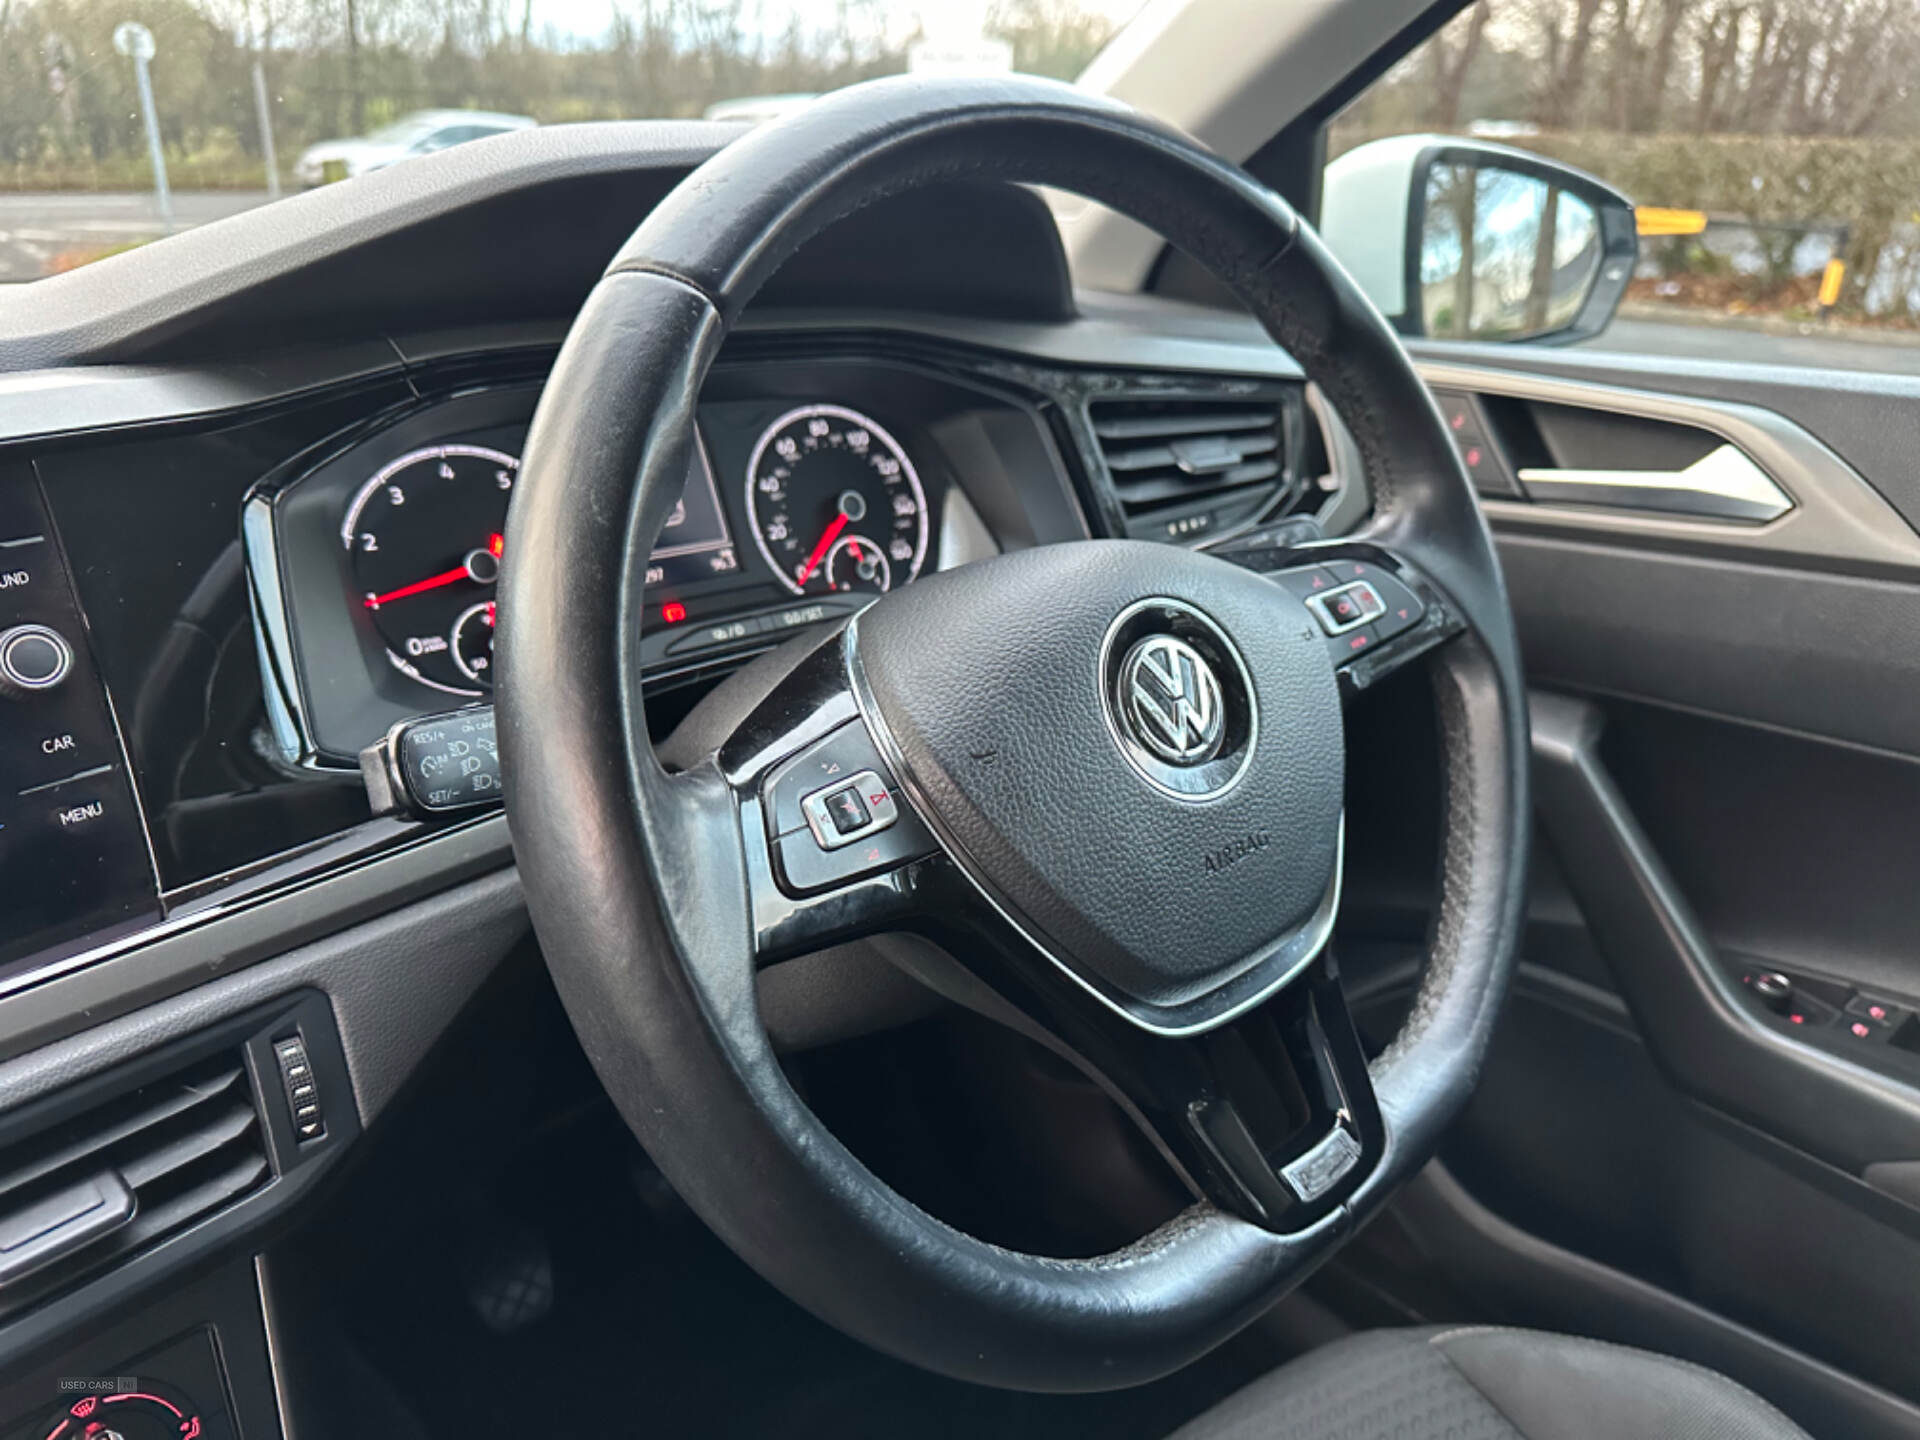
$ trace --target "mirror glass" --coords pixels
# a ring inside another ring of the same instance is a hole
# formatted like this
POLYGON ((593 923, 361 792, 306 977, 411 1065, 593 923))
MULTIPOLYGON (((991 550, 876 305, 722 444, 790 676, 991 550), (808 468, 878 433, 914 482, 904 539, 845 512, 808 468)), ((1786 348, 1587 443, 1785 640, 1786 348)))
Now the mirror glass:
POLYGON ((1426 336, 1508 341, 1549 334, 1573 324, 1600 274, 1601 242, 1597 213, 1588 202, 1544 180, 1494 165, 1443 163, 1434 164, 1427 175, 1419 261, 1420 301, 1426 336))

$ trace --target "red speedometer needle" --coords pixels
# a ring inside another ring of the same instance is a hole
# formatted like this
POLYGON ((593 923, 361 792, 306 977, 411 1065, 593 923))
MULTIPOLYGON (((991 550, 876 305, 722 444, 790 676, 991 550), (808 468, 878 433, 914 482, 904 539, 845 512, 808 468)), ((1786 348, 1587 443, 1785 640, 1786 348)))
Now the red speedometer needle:
POLYGON ((850 521, 848 515, 843 511, 836 514, 797 575, 797 584, 804 585, 840 533, 850 521))
POLYGON ((471 578, 468 568, 464 563, 456 568, 383 594, 365 597, 364 603, 367 608, 379 608, 386 603, 471 578))

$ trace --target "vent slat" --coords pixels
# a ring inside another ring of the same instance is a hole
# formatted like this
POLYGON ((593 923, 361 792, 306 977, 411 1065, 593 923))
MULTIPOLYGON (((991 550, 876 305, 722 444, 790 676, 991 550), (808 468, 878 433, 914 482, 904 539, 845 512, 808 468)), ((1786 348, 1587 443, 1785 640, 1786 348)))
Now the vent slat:
MULTIPOLYGON (((1118 471, 1134 471, 1159 467, 1177 467, 1181 465, 1181 454, 1170 444, 1123 449, 1110 449, 1105 452, 1110 470, 1118 471)), ((1255 435, 1235 436, 1225 442, 1225 447, 1243 458, 1253 455, 1272 452, 1278 448, 1278 436, 1268 432, 1255 435)))
POLYGON ((195 1219, 241 1197, 268 1179, 269 1169, 264 1153, 254 1152, 241 1156, 186 1190, 150 1206, 144 1203, 120 1234, 124 1238, 116 1248, 123 1251, 137 1249, 195 1219))
POLYGON ((233 1064, 207 1076, 163 1086, 146 1086, 121 1100, 83 1117, 80 1127, 62 1126, 52 1135, 16 1148, 19 1157, 7 1156, 0 1174, 0 1197, 111 1148, 144 1131, 150 1130, 194 1109, 214 1101, 237 1086, 245 1089, 245 1071, 233 1064))
POLYGON ((1154 507, 1202 501, 1237 487, 1286 481, 1283 453, 1285 414, 1280 396, 1268 401, 1199 397, 1177 398, 1095 399, 1087 413, 1121 506, 1130 516, 1154 507))
POLYGON ((1154 416, 1135 418, 1095 418, 1094 431, 1103 439, 1128 439, 1269 429, 1275 424, 1275 413, 1271 408, 1240 411, 1215 411, 1204 415, 1182 416, 1154 416))
POLYGON ((233 1107, 150 1151, 134 1155, 122 1161, 119 1167, 122 1176, 136 1191, 245 1137, 255 1126, 255 1116, 251 1105, 233 1107))
POLYGON ((140 1250, 267 1184, 273 1178, 249 1074, 239 1053, 232 1050, 184 1065, 173 1073, 113 1096, 10 1145, 0 1155, 0 1213, 16 1214, 59 1187, 111 1166, 134 1190, 138 1203, 133 1218, 112 1234, 50 1266, 0 1302, 0 1310, 10 1310, 61 1287, 80 1274, 140 1250))

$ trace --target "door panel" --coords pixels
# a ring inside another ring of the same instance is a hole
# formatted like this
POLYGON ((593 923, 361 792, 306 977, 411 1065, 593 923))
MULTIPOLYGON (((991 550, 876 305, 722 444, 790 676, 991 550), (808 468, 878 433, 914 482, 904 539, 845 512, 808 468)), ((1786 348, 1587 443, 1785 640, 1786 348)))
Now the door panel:
MULTIPOLYGON (((1487 498, 1533 683, 1539 843, 1521 975, 1479 1095, 1446 1151, 1447 1174, 1410 1195, 1402 1217, 1463 1287, 1493 1286, 1512 1320, 1551 1321, 1605 1274, 1618 1294, 1668 1295, 1669 1348, 1733 1372, 1831 1433, 1920 1434, 1920 1182, 1920 1026, 1855 1036, 1848 1002, 1920 1006, 1920 533, 1920 384, 1908 379, 1468 345, 1415 346, 1430 383, 1478 396, 1476 421, 1499 443, 1582 449, 1578 465, 1643 470, 1690 463, 1702 453, 1687 428, 1735 445, 1793 500, 1791 516, 1767 523, 1527 499, 1525 454, 1508 454, 1487 498), (1786 1013, 1763 1004, 1748 981, 1765 968, 1786 972, 1797 985, 1786 1013), (1503 405, 1585 405, 1549 435, 1503 405), (1476 1206, 1519 1240, 1466 1244, 1476 1206)), ((1372 912, 1376 950, 1353 946, 1367 1026, 1385 1037, 1407 996, 1404 895, 1372 912)), ((1596 1315, 1580 1328, 1652 1344, 1596 1315)))

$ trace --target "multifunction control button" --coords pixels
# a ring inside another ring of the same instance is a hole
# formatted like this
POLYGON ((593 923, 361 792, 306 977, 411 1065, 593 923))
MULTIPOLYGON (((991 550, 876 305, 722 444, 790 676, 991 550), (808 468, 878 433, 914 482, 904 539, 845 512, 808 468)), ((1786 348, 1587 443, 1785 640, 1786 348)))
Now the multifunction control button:
POLYGON ((1416 628, 1425 616, 1424 606, 1412 588, 1384 567, 1361 561, 1337 561, 1321 566, 1307 566, 1270 573, 1269 578, 1303 600, 1324 636, 1336 668, 1353 660, 1377 645, 1416 628))
POLYGON ((1372 585, 1365 581, 1354 581, 1327 592, 1310 595, 1306 602, 1327 635, 1338 636, 1373 621, 1385 613, 1385 605, 1372 585))
POLYGON ((1363 561, 1336 561, 1324 568, 1338 586, 1346 586, 1358 583, 1368 586, 1381 602, 1381 611, 1371 622, 1376 638, 1384 642, 1416 627, 1424 617, 1424 606, 1410 587, 1384 567, 1363 561))
POLYGON ((811 835, 823 850, 835 850, 893 825, 898 818, 898 809, 889 783, 875 769, 866 769, 842 784, 831 785, 805 797, 801 804, 811 835))

